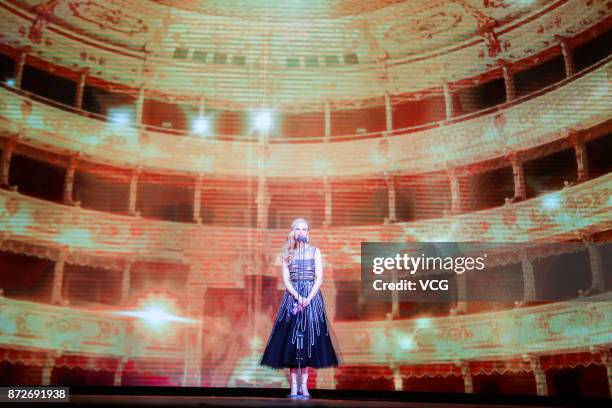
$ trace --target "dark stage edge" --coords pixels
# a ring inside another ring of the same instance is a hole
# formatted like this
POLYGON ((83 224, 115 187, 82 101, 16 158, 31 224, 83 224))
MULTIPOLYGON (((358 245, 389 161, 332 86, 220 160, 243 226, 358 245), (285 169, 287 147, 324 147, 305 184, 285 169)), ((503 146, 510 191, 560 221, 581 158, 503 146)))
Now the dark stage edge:
MULTIPOLYGON (((507 408, 514 407, 610 407, 612 403, 611 398, 585 398, 572 396, 564 397, 560 396, 552 397, 473 394, 428 393, 385 391, 353 390, 310 390, 312 398, 308 400, 287 398, 288 390, 282 389, 236 388, 197 388, 175 387, 84 387, 70 387, 71 401, 68 405, 86 407, 246 407, 279 407, 288 406, 335 407, 365 407, 382 408, 391 407, 438 408, 445 407, 462 408, 485 407, 507 408)), ((18 406, 27 406, 26 402, 18 406)))

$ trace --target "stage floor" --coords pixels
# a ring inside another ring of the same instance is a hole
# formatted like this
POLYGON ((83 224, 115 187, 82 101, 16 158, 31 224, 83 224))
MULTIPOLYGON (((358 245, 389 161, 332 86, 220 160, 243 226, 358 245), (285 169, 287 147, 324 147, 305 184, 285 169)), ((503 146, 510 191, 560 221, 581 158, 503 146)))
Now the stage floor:
POLYGON ((154 407, 164 406, 169 407, 285 407, 293 406, 316 407, 346 407, 381 408, 441 408, 445 407, 462 408, 488 407, 505 408, 531 407, 546 408, 576 406, 585 406, 581 404, 546 404, 544 400, 532 405, 518 404, 506 404, 501 400, 494 403, 480 402, 469 403, 461 402, 433 402, 411 401, 357 400, 350 399, 314 398, 308 400, 283 398, 255 397, 187 396, 138 396, 116 395, 73 395, 71 399, 71 405, 87 407, 137 407, 141 406, 154 407))

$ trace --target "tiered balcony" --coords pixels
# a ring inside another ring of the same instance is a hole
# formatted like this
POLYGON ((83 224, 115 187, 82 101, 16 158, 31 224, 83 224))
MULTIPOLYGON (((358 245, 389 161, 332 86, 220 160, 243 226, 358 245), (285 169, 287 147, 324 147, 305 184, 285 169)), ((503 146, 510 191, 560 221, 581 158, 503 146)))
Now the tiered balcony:
MULTIPOLYGON (((515 69, 542 60, 541 54, 559 53, 559 39, 580 33, 599 23, 609 27, 610 21, 606 1, 568 0, 542 1, 531 6, 520 4, 518 13, 514 4, 509 10, 490 8, 485 13, 497 15, 498 21, 474 22, 475 17, 469 10, 451 2, 454 16, 459 19, 459 26, 428 37, 428 28, 412 39, 409 26, 417 23, 413 19, 415 13, 408 4, 388 8, 383 15, 372 16, 373 21, 394 21, 394 25, 381 32, 363 22, 369 18, 361 16, 325 20, 305 31, 306 39, 301 47, 287 42, 295 33, 294 25, 277 21, 266 39, 260 33, 259 19, 221 18, 217 16, 193 15, 173 10, 174 19, 169 20, 166 10, 159 10, 149 2, 97 2, 97 7, 76 13, 90 12, 89 18, 73 18, 67 5, 44 10, 21 7, 5 0, 0 3, 0 18, 5 24, 4 43, 15 48, 29 48, 34 56, 48 62, 54 61, 69 69, 111 84, 122 84, 134 96, 144 87, 152 94, 170 101, 189 101, 197 103, 205 94, 208 106, 239 109, 261 104, 260 94, 268 94, 270 105, 307 112, 322 111, 326 100, 346 108, 358 101, 379 103, 384 94, 393 95, 418 94, 417 99, 434 94, 441 95, 445 82, 459 87, 480 82, 485 78, 500 77, 506 62, 516 63, 515 69), (232 40, 203 50, 191 45, 213 36, 208 27, 219 27, 220 21, 233 36, 232 40), (108 34, 101 33, 100 27, 87 19, 96 19, 96 10, 111 10, 124 17, 118 22, 106 22, 108 34), (361 64, 341 63, 348 48, 361 64), (404 44, 426 43, 426 49, 403 49, 404 44), (163 35, 171 28, 184 33, 184 38, 163 35), (324 31, 323 38, 314 34, 309 47, 308 30, 324 31), (254 73, 266 66, 266 81, 254 73), (448 45, 448 38, 462 38, 466 40, 448 45), (229 63, 234 55, 242 56, 241 63, 229 63), (129 17, 145 13, 145 21, 129 17), (314 56, 317 62, 314 67, 306 62, 314 56), (337 33, 345 30, 349 33, 346 39, 337 33), (503 13, 521 15, 513 19, 503 13), (242 54, 245 47, 250 50, 247 55, 242 54), (289 63, 297 58, 298 64, 289 63)), ((437 26, 435 21, 428 21, 435 13, 429 4, 420 24, 437 26)), ((437 5, 439 11, 450 4, 437 5)))

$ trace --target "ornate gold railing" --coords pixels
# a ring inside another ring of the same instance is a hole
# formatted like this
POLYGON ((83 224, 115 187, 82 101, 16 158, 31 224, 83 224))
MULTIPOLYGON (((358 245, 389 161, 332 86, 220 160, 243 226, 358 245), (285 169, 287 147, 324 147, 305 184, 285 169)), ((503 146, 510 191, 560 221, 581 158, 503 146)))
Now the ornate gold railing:
POLYGON ((284 144, 271 144, 262 149, 254 142, 207 140, 190 137, 175 137, 156 132, 137 129, 71 114, 0 88, 0 124, 6 135, 20 135, 22 143, 67 154, 80 152, 83 159, 123 167, 142 167, 152 172, 212 173, 216 176, 256 176, 262 163, 265 167, 266 177, 298 177, 309 178, 326 175, 330 177, 357 176, 363 177, 384 172, 421 173, 488 160, 556 141, 566 137, 568 132, 589 128, 610 120, 612 101, 609 78, 612 72, 612 60, 610 57, 596 69, 556 89, 498 112, 494 111, 484 115, 448 126, 436 127, 412 133, 379 138, 330 143, 284 144), (293 159, 300 156, 300 166, 296 166, 293 159))

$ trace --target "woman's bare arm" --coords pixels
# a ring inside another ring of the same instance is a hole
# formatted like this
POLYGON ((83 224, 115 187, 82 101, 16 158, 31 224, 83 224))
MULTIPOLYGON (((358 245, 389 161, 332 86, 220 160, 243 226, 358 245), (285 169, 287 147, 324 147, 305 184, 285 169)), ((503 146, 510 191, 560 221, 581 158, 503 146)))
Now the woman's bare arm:
POLYGON ((285 260, 282 260, 282 279, 287 291, 297 300, 299 300, 300 296, 291 283, 290 279, 290 275, 289 271, 288 266, 285 260))

